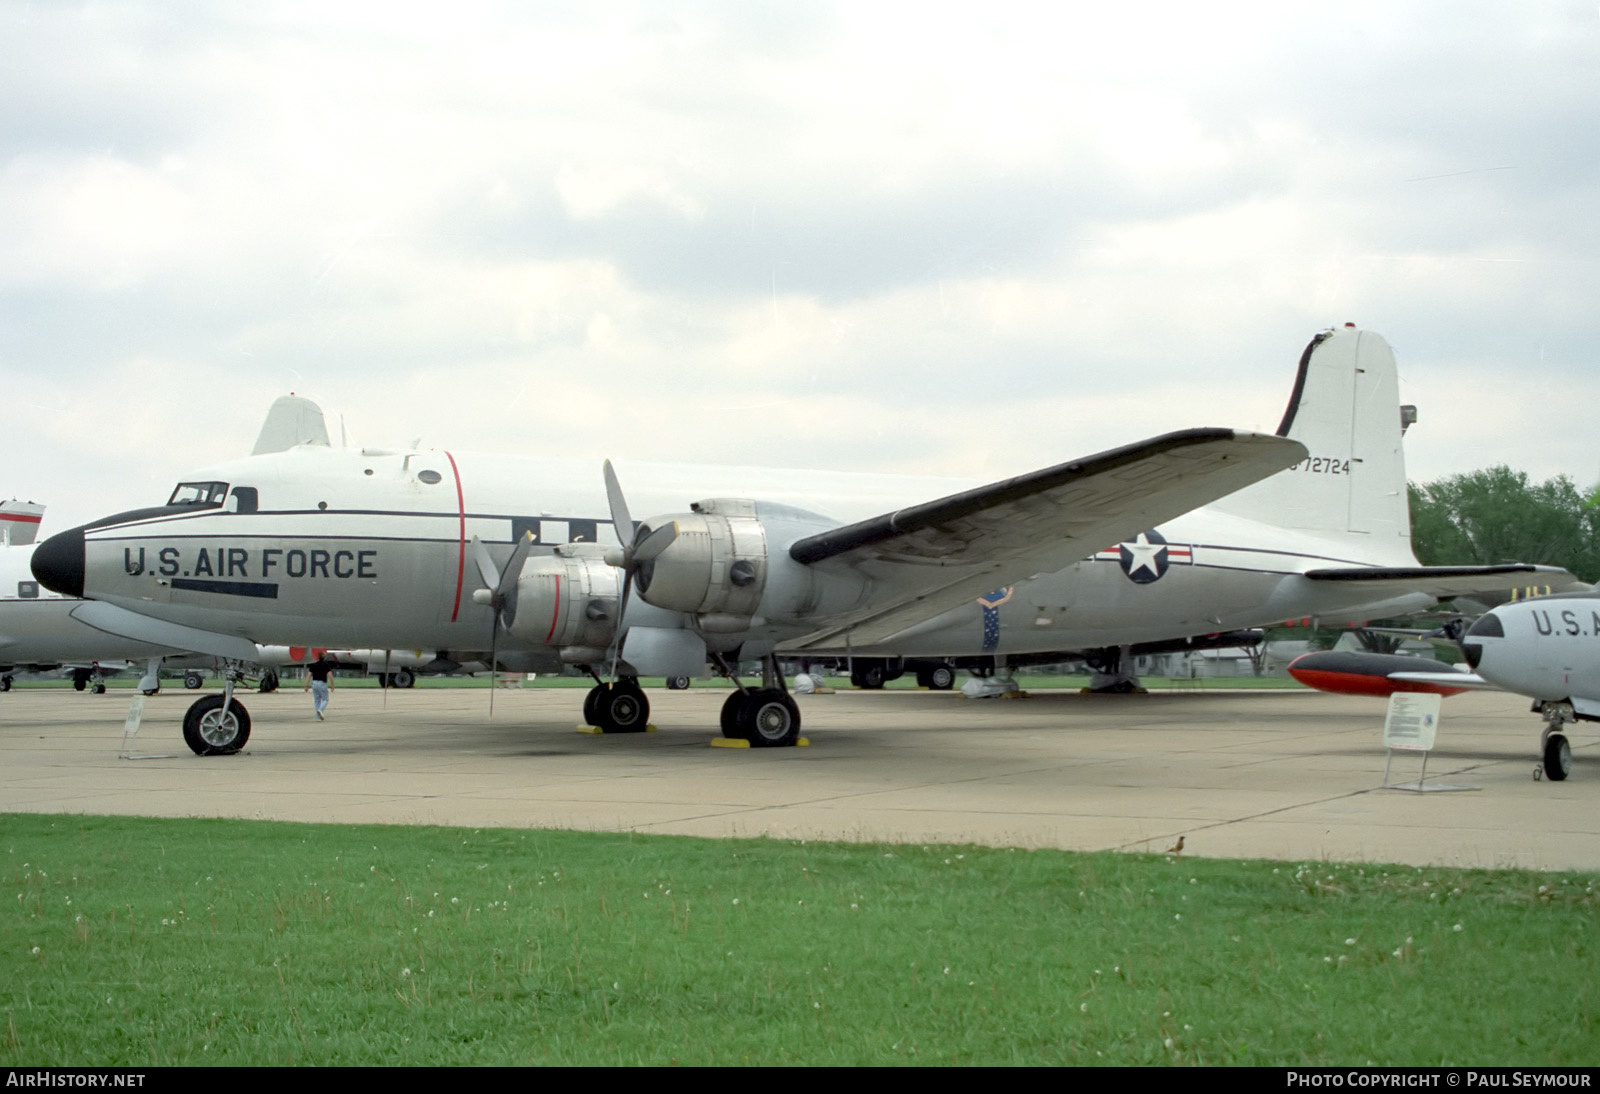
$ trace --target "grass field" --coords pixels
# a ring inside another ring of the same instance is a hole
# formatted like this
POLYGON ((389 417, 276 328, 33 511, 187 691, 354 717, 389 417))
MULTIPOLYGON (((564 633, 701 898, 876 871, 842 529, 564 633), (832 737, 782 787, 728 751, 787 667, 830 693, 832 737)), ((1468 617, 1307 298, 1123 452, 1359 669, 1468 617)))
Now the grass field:
POLYGON ((0 1065, 325 1064, 1592 1064, 1600 1058, 1594 877, 1571 875, 1228 861, 957 847, 738 841, 514 830, 319 826, 215 820, 177 821, 0 814, 4 912, 0 919, 0 1065))

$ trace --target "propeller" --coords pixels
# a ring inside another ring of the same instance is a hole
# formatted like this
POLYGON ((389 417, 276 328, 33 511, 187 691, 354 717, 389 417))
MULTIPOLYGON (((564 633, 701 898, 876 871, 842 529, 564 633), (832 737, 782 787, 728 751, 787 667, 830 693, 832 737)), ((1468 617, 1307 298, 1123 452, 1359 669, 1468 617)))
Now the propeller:
POLYGON ((618 619, 612 642, 610 675, 615 681, 622 634, 622 625, 635 576, 643 565, 654 560, 678 537, 678 525, 674 520, 649 531, 642 525, 636 528, 632 521, 620 483, 611 461, 605 460, 603 470, 608 502, 615 532, 622 546, 607 552, 605 558, 607 563, 624 571, 624 580, 618 603, 618 619))
POLYGON ((525 532, 519 540, 503 574, 498 570, 486 547, 476 535, 470 542, 471 553, 485 586, 472 594, 473 602, 492 608, 490 652, 491 683, 489 707, 492 719, 497 675, 498 636, 502 628, 508 629, 514 621, 516 610, 516 590, 521 571, 532 543, 532 533, 525 532))

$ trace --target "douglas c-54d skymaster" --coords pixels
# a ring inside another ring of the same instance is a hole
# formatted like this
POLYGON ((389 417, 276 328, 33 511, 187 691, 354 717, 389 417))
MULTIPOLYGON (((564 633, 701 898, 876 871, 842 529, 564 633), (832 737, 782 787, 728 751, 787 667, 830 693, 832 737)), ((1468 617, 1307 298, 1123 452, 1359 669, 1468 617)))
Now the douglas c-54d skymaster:
MULTIPOLYGON (((118 514, 52 537, 34 554, 35 575, 52 588, 109 602, 157 620, 273 644, 313 635, 326 646, 435 649, 443 660, 486 659, 518 672, 584 665, 597 682, 584 701, 585 718, 609 732, 642 730, 649 710, 637 676, 695 674, 709 660, 731 676, 737 661, 762 660, 761 687, 738 685, 722 711, 722 732, 761 746, 793 744, 801 721, 778 666, 778 654, 939 658, 1110 649, 1314 616, 1334 622, 1429 607, 1443 596, 1526 583, 1534 566, 1423 568, 1411 554, 1395 359, 1382 337, 1350 328, 1318 335, 1303 354, 1289 407, 1276 436, 1204 428, 1174 433, 987 485, 878 475, 626 463, 622 476, 577 459, 302 446, 215 466, 186 477, 162 506, 118 514), (633 524, 621 482, 647 512, 664 514, 633 524)), ((236 700, 209 696, 189 712, 215 751, 236 751, 249 733, 248 715, 236 700)), ((1564 585, 1565 571, 1544 571, 1540 582, 1564 585)))

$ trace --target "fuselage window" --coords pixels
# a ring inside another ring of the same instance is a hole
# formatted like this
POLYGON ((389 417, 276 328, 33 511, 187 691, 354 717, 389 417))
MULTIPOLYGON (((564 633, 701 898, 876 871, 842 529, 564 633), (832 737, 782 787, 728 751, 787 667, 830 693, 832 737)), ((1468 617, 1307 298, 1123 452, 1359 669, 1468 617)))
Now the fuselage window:
POLYGON ((217 507, 222 504, 228 493, 228 484, 221 482, 192 482, 179 484, 174 490, 167 504, 173 506, 217 507))
POLYGON ((31 581, 19 581, 17 589, 17 594, 20 599, 35 599, 39 597, 39 587, 37 582, 31 581))

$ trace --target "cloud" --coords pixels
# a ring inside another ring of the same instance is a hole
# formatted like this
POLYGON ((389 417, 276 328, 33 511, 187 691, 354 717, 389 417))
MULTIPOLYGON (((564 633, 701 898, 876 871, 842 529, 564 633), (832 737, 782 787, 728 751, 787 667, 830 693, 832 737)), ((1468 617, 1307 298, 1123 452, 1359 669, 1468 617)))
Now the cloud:
POLYGON ((270 397, 291 388, 323 396, 360 440, 627 456, 968 474, 1009 473, 1190 423, 1274 427, 1298 352, 1315 330, 1350 319, 1390 337, 1424 420, 1409 440, 1413 467, 1435 476, 1494 459, 1586 480, 1580 430, 1532 429, 1543 409, 1592 404, 1600 394, 1589 359, 1597 285, 1596 16, 1567 5, 1033 5, 768 4, 592 5, 153 5, 128 1, 87 5, 0 4, 0 90, 14 106, 0 121, 0 377, 25 414, 17 488, 72 498, 82 518, 160 493, 183 468, 246 450, 270 397), (154 467, 138 499, 124 487, 154 467))

